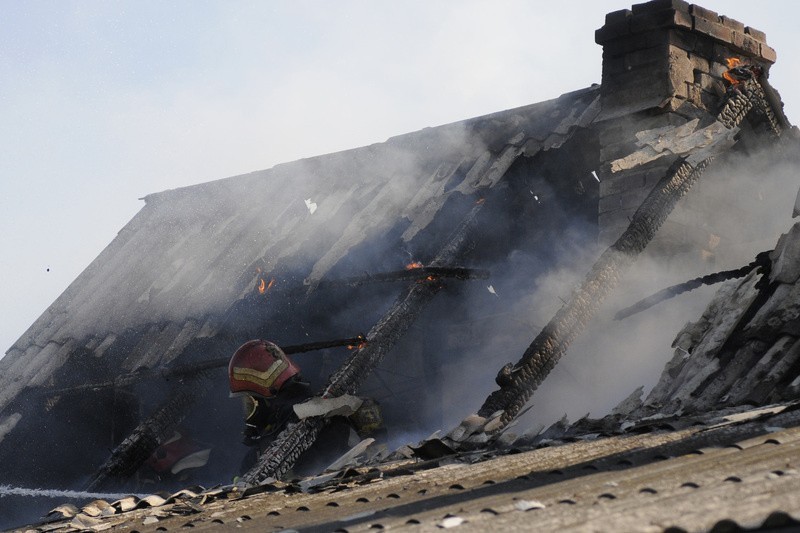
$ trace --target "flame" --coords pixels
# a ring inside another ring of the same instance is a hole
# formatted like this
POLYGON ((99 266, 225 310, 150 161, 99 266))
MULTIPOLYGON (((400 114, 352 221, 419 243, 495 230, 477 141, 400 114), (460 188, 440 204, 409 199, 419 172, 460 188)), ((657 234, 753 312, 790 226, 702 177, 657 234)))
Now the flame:
POLYGON ((271 278, 269 282, 266 281, 265 278, 260 278, 257 288, 259 294, 263 295, 271 289, 274 285, 276 281, 275 278, 271 278))
POLYGON ((731 57, 729 58, 725 58, 725 61, 729 69, 737 67, 741 64, 741 58, 731 57))
POLYGON ((476 205, 481 205, 485 202, 485 198, 480 198, 476 202, 475 201, 476 205))
POLYGON ((730 74, 730 70, 738 67, 742 64, 741 59, 734 57, 724 58, 729 70, 725 72, 722 75, 725 80, 729 82, 732 86, 736 86, 741 82, 730 74))
POLYGON ((420 262, 414 261, 405 266, 405 270, 410 270, 419 268, 423 268, 424 265, 420 262))
POLYGON ((741 82, 740 81, 734 78, 727 72, 727 71, 723 73, 723 78, 728 81, 731 85, 736 85, 741 82))

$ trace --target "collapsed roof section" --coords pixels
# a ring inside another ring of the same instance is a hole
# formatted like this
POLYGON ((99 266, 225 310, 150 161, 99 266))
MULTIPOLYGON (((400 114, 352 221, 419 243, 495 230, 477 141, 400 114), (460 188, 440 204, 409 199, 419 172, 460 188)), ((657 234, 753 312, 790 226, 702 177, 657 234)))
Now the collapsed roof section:
POLYGON ((765 269, 753 271, 742 280, 729 281, 721 288, 700 319, 689 323, 677 336, 674 343, 675 355, 667 365, 658 383, 643 402, 630 411, 631 416, 642 416, 655 413, 693 413, 702 412, 721 406, 770 404, 797 398, 800 394, 800 314, 798 309, 800 282, 800 223, 796 223, 788 233, 782 235, 771 253, 765 269))

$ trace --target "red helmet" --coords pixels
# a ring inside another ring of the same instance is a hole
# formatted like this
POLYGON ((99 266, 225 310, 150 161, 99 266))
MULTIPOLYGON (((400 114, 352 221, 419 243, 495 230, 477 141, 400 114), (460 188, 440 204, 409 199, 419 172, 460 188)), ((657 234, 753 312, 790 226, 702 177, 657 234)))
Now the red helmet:
POLYGON ((299 374, 300 370, 284 353, 277 345, 268 341, 260 340, 251 340, 241 346, 233 355, 230 361, 228 370, 231 395, 237 395, 245 393, 258 395, 267 398, 275 395, 287 380, 299 374))

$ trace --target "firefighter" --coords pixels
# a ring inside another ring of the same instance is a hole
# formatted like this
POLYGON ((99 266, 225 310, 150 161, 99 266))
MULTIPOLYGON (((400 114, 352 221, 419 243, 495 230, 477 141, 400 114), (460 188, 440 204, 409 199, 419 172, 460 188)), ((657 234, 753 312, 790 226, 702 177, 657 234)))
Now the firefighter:
POLYGON ((290 360, 276 344, 262 340, 251 340, 240 347, 231 358, 228 371, 231 396, 243 396, 245 412, 245 428, 243 434, 243 443, 249 446, 258 446, 264 437, 276 436, 293 417, 292 405, 307 400, 311 395, 309 384, 302 380, 299 367, 290 360))
MULTIPOLYGON (((245 424, 243 443, 253 448, 242 465, 242 471, 247 470, 255 461, 259 452, 264 450, 289 421, 298 420, 293 409, 294 405, 305 401, 312 396, 310 385, 302 379, 299 367, 274 343, 262 340, 251 340, 242 345, 232 356, 228 367, 231 396, 243 396, 245 408, 245 424)), ((370 399, 364 399, 362 407, 348 418, 338 416, 331 419, 310 451, 311 458, 306 460, 306 471, 325 466, 349 449, 351 430, 355 431, 360 438, 371 436, 381 437, 385 433, 378 403, 370 399)))

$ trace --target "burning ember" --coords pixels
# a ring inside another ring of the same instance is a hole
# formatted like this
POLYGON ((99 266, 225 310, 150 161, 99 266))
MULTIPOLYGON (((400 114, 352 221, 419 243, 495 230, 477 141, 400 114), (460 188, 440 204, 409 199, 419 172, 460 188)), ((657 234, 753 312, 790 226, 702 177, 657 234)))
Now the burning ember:
POLYGON ((406 270, 410 270, 414 269, 423 268, 424 266, 421 262, 417 262, 415 261, 406 265, 405 268, 406 270))
POLYGON ((368 342, 364 341, 356 345, 348 345, 347 348, 351 350, 360 349, 366 347, 367 343, 368 342))
POLYGON ((267 283, 265 279, 261 278, 257 288, 258 292, 263 295, 273 287, 275 283, 275 278, 273 278, 267 283))
POLYGON ((347 348, 351 350, 358 349, 362 349, 367 346, 367 342, 364 336, 360 335, 356 338, 360 341, 356 344, 353 344, 347 345, 347 348))
POLYGON ((760 67, 751 65, 746 65, 742 63, 741 59, 734 57, 724 59, 729 69, 722 74, 724 79, 729 82, 731 88, 738 88, 737 86, 742 82, 761 75, 761 71, 760 67))

